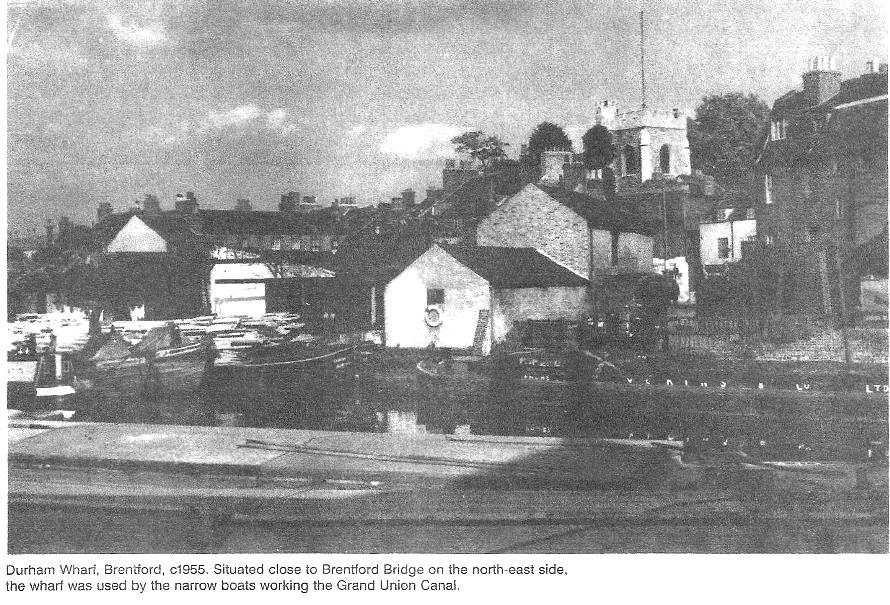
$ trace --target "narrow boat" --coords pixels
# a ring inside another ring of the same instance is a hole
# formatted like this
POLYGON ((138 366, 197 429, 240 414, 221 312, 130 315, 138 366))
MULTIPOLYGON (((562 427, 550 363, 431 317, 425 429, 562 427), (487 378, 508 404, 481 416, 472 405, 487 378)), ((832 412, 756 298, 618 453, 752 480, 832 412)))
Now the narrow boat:
POLYGON ((15 360, 7 364, 7 407, 27 411, 61 409, 72 410, 79 410, 85 405, 82 397, 92 386, 90 381, 80 379, 75 370, 74 355, 69 352, 46 351, 35 355, 35 360, 15 360))
POLYGON ((328 426, 339 408, 346 402, 356 399, 357 378, 364 355, 373 344, 343 345, 289 342, 239 351, 238 357, 214 366, 210 382, 211 396, 216 407, 250 415, 274 426, 313 427, 328 426))
POLYGON ((91 358, 92 364, 90 375, 95 389, 110 401, 127 401, 139 397, 160 398, 197 392, 201 386, 209 363, 207 342, 201 342, 183 345, 172 325, 151 329, 144 339, 136 346, 130 346, 121 338, 112 338, 91 358))
POLYGON ((24 339, 14 344, 14 348, 8 349, 7 354, 6 372, 7 392, 7 407, 16 409, 32 405, 34 396, 34 384, 39 357, 36 335, 31 333, 24 339))
POLYGON ((362 351, 368 349, 369 345, 328 345, 295 341, 240 348, 237 354, 214 366, 214 376, 236 377, 240 380, 250 382, 256 380, 279 385, 284 385, 310 374, 316 376, 326 373, 346 372, 355 362, 362 351))
POLYGON ((613 437, 652 436, 660 438, 685 437, 725 441, 742 441, 771 444, 807 445, 823 452, 854 448, 870 439, 879 439, 887 430, 887 387, 875 377, 827 379, 806 379, 798 375, 774 376, 766 383, 742 381, 740 376, 700 378, 632 374, 602 356, 583 351, 564 353, 536 350, 493 355, 470 371, 458 364, 425 359, 417 367, 424 400, 434 401, 440 409, 452 396, 474 383, 476 392, 486 393, 476 405, 482 430, 519 434, 542 434, 562 430, 613 437), (490 419, 483 411, 493 409, 490 419))

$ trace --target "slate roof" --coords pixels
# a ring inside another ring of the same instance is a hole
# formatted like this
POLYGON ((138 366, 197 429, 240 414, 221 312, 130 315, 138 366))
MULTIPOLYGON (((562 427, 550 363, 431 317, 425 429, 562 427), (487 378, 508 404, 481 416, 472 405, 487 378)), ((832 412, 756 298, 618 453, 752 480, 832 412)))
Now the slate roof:
POLYGON ((362 212, 355 212, 355 221, 349 214, 341 218, 335 209, 324 208, 311 213, 293 213, 253 210, 249 211, 202 209, 193 214, 170 210, 155 214, 132 210, 107 216, 93 227, 93 241, 96 248, 103 248, 109 244, 125 224, 135 215, 173 246, 209 244, 214 238, 227 235, 247 236, 252 235, 299 235, 313 233, 338 233, 343 231, 346 225, 361 219, 362 212))
POLYGON ((133 211, 109 215, 93 227, 93 242, 95 247, 104 249, 130 220, 133 216, 137 216, 140 220, 166 240, 171 247, 176 248, 187 246, 192 248, 207 244, 206 240, 195 227, 194 221, 190 220, 190 216, 177 213, 162 213, 158 215, 145 214, 133 211))
POLYGON ((201 232, 210 235, 234 234, 241 235, 276 235, 306 233, 314 227, 321 231, 329 230, 337 221, 338 216, 326 208, 310 213, 295 213, 253 210, 249 211, 221 210, 210 209, 200 210, 195 215, 199 223, 201 232))
POLYGON ((812 106, 803 91, 797 89, 789 91, 776 100, 773 105, 773 115, 784 115, 810 109, 824 113, 839 105, 865 99, 888 94, 888 76, 887 72, 863 74, 854 78, 843 80, 840 84, 838 93, 820 105, 812 106))
POLYGON ((637 213, 608 202, 601 193, 593 195, 571 191, 558 187, 535 185, 555 200, 568 207, 586 219, 590 227, 603 230, 639 233, 646 235, 652 235, 656 229, 655 224, 637 213))
POLYGON ((772 110, 773 115, 778 114, 780 115, 798 111, 810 107, 809 103, 803 91, 794 89, 788 92, 780 97, 774 102, 772 110))
POLYGON ((341 244, 333 260, 333 265, 339 277, 351 282, 370 284, 386 283, 403 271, 407 266, 428 249, 432 240, 432 225, 425 221, 409 221, 404 224, 398 223, 388 228, 385 224, 378 234, 372 226, 351 234, 341 244))
POLYGON ((439 244, 439 246, 461 263, 482 277, 494 287, 507 289, 516 288, 548 287, 567 286, 574 287, 587 286, 588 280, 569 270, 533 248, 491 247, 461 247, 439 244))
POLYGON ((489 202, 492 196, 497 200, 516 193, 523 187, 521 171, 518 166, 494 172, 478 175, 465 182, 458 188, 439 199, 427 199, 420 203, 413 212, 416 216, 431 215, 431 208, 435 207, 435 216, 439 218, 480 218, 488 214, 491 208, 489 202))
MULTIPOLYGON (((820 105, 813 106, 809 104, 803 92, 799 90, 791 90, 774 102, 772 116, 808 115, 819 123, 827 122, 827 128, 823 128, 821 140, 814 141, 815 149, 837 144, 838 134, 843 133, 847 139, 859 142, 861 148, 875 142, 886 144, 886 128, 887 100, 834 110, 839 106, 888 95, 888 73, 882 72, 865 74, 842 81, 838 93, 820 105), (863 119, 865 115, 864 123, 855 124, 863 119)), ((783 160, 790 139, 776 141, 770 140, 769 133, 764 133, 764 148, 757 160, 758 164, 768 164, 783 160)))
POLYGON ((854 248, 851 255, 850 264, 855 272, 861 275, 871 274, 887 278, 888 273, 888 250, 890 250, 890 239, 888 239, 888 229, 886 224, 883 231, 868 241, 854 248))
POLYGON ((847 103, 888 94, 888 76, 886 72, 881 73, 870 73, 864 74, 856 78, 849 79, 842 82, 838 93, 819 107, 829 109, 847 103))

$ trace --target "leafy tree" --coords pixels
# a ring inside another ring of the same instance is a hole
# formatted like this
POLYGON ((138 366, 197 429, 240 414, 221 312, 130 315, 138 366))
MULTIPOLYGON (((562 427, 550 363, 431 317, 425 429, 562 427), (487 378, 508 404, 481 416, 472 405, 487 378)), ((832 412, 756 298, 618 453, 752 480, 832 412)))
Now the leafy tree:
POLYGON ((506 157, 505 147, 510 145, 502 141, 499 137, 486 135, 483 131, 469 131, 455 137, 450 142, 456 146, 456 151, 460 153, 467 153, 472 157, 482 163, 483 167, 488 167, 490 164, 506 157))
POLYGON ((536 126, 532 133, 528 143, 528 151, 534 157, 535 161, 539 161, 542 152, 550 150, 572 150, 572 143, 562 127, 550 122, 545 121, 536 126))
POLYGON ((705 96, 696 110, 696 118, 688 122, 688 133, 692 166, 716 178, 729 189, 745 189, 753 184, 753 167, 758 151, 768 127, 770 109, 757 95, 734 92, 721 95, 705 96))
POLYGON ((600 170, 609 165, 615 156, 615 151, 611 132, 604 126, 598 124, 589 129, 583 136, 583 159, 585 166, 589 170, 600 170))

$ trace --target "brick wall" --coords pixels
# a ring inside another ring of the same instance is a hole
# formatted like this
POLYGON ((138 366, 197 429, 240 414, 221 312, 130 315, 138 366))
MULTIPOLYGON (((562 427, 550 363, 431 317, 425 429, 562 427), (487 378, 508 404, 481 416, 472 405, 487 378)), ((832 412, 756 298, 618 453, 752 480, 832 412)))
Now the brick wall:
MULTIPOLYGON (((851 246, 863 243, 881 233, 887 227, 887 162, 877 162, 872 165, 850 171, 849 167, 836 170, 826 167, 799 166, 792 169, 774 168, 772 178, 772 204, 766 205, 761 200, 757 212, 758 232, 772 236, 774 242, 786 251, 786 268, 785 299, 786 309, 796 312, 822 312, 822 287, 818 263, 818 250, 827 248, 828 274, 834 273, 833 250, 837 242, 834 227, 838 201, 847 217, 842 224, 845 233, 841 240, 842 256, 849 255, 851 246)), ((853 300, 855 285, 850 283, 849 300, 853 300)), ((830 287, 834 292, 835 286, 832 281, 830 287)))
MULTIPOLYGON (((506 201, 480 222, 477 228, 477 244, 482 246, 532 247, 541 250, 558 262, 583 276, 588 277, 589 255, 588 228, 585 219, 535 186, 529 185, 506 201)), ((610 243, 605 248, 605 263, 609 263, 610 243)), ((599 256, 602 252, 597 248, 595 253, 599 256)))

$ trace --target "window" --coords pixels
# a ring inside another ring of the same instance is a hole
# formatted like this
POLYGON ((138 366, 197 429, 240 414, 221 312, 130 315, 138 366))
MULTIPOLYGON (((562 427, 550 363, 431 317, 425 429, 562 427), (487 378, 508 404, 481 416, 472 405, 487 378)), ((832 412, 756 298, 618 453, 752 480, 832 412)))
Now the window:
POLYGON ((638 172, 638 166, 635 149, 630 145, 625 145, 623 152, 624 162, 624 175, 631 174, 638 172))
POLYGON ((427 305, 435 305, 444 303, 444 289, 427 289, 427 305))
POLYGON ((728 259, 730 255, 729 238, 717 238, 718 258, 723 259, 728 259))
POLYGON ((773 120, 771 123, 771 140, 782 140, 786 138, 787 121, 784 118, 779 120, 773 120))
POLYGON ((619 232, 613 231, 611 234, 611 265, 616 266, 619 264, 619 232))
POLYGON ((660 166, 662 174, 670 174, 670 149, 669 145, 665 144, 660 147, 660 166))
POLYGON ((770 175, 766 174, 764 177, 764 204, 773 204, 772 187, 772 179, 770 175))

